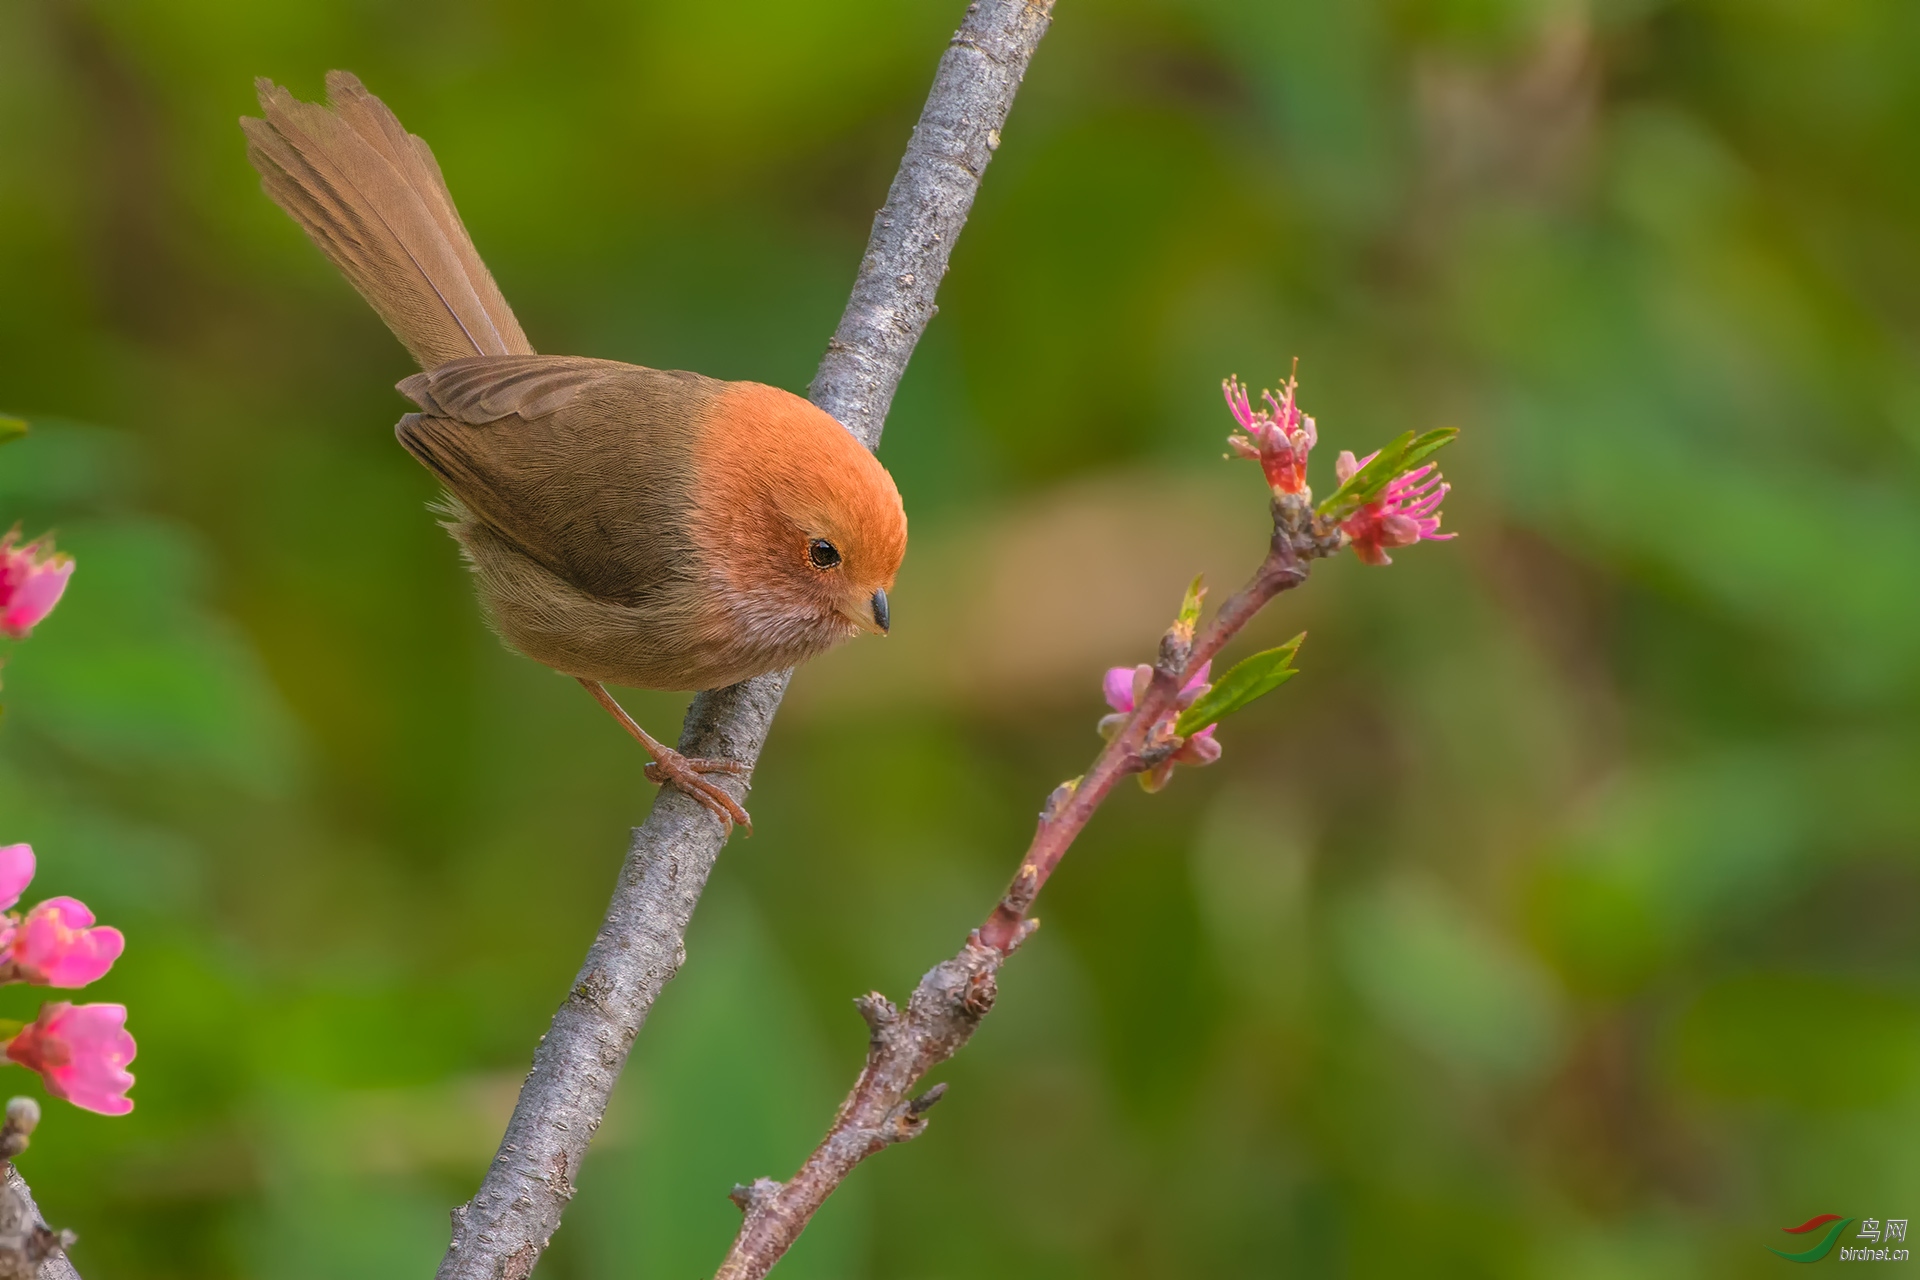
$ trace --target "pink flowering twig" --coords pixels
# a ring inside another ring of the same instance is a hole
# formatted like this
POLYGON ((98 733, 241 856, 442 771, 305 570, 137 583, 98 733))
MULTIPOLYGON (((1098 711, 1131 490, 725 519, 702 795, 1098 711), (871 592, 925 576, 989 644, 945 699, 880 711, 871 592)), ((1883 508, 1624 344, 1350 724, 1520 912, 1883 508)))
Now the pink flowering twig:
POLYGON ((1428 469, 1404 478, 1393 471, 1395 458, 1416 463, 1451 436, 1404 437, 1388 447, 1388 461, 1349 487, 1349 474, 1323 509, 1315 509, 1305 473, 1317 430, 1295 403, 1296 382, 1263 397, 1267 409, 1256 413, 1237 378, 1225 383, 1228 405, 1242 434, 1231 438, 1236 453, 1259 462, 1271 493, 1273 528, 1267 556, 1247 584, 1224 603, 1208 625, 1199 626, 1202 593, 1196 580, 1152 663, 1110 668, 1101 687, 1112 712, 1099 723, 1107 742, 1085 774, 1056 788, 1041 812, 1037 829, 1005 894, 956 955, 925 974, 903 1011, 876 991, 855 1001, 871 1032, 867 1059, 826 1135, 793 1178, 784 1183, 764 1178, 733 1190, 745 1220, 715 1280, 758 1280, 785 1254, 812 1216, 857 1164, 887 1146, 919 1135, 945 1084, 915 1093, 925 1074, 962 1048, 996 999, 998 970, 1039 924, 1029 915, 1038 894, 1115 786, 1134 775, 1151 791, 1166 785, 1178 764, 1205 765, 1221 758, 1217 719, 1285 681, 1298 640, 1247 660, 1213 682, 1212 661, 1274 597, 1305 582, 1310 563, 1352 545, 1364 561, 1376 545, 1402 545, 1400 519, 1415 521, 1417 538, 1432 537, 1444 484, 1428 469))
MULTIPOLYGON (((35 876, 35 858, 28 844, 0 845, 0 981, 78 988, 103 976, 125 946, 119 930, 95 925, 91 911, 77 899, 61 897, 43 901, 23 915, 11 911, 35 876)), ((15 1030, 0 1043, 8 1058, 40 1073, 50 1094, 103 1114, 125 1114, 134 1104, 125 1096, 134 1079, 123 1068, 134 1055, 134 1042, 124 1029, 126 1011, 122 1005, 72 1005, 62 1002, 44 1005, 33 1024, 7 1023, 15 1030)), ((49 1228, 13 1160, 26 1149, 40 1118, 40 1105, 29 1097, 15 1097, 6 1102, 0 1129, 0 1274, 38 1277, 42 1280, 79 1280, 65 1251, 76 1241, 72 1232, 49 1228)), ((50 614, 63 595, 75 567, 72 558, 54 552, 50 535, 21 545, 18 526, 0 538, 0 636, 21 641, 50 614)), ((24 421, 0 416, 0 444, 19 438, 28 432, 24 421)))
MULTIPOLYGON (((23 983, 77 989, 103 977, 124 949, 124 937, 117 928, 96 925, 91 910, 75 898, 58 897, 41 902, 24 914, 12 911, 34 876, 37 862, 29 844, 0 845, 0 971, 0 983, 23 983)), ((36 1022, 18 1028, 4 1044, 5 1057, 40 1074, 49 1092, 82 1108, 110 1115, 126 1114, 134 1105, 125 1095, 135 1081, 123 1068, 135 1055, 135 1041, 125 1030, 126 1008, 116 1004, 73 1005, 61 1002, 44 1005, 36 1022)))

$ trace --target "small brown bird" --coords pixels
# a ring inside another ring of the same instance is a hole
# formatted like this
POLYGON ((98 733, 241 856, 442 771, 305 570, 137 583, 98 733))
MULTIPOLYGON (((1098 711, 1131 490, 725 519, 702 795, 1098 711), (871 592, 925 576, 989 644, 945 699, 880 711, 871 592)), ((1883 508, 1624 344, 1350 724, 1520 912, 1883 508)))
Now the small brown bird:
POLYGON ((350 73, 327 75, 328 106, 301 102, 267 80, 256 82, 264 118, 240 121, 264 187, 368 301, 424 369, 397 385, 421 409, 397 423, 398 441, 447 486, 446 525, 465 553, 489 622, 510 647, 581 682, 650 753, 649 778, 688 791, 722 820, 751 827, 746 811, 703 774, 742 772, 738 762, 687 758, 645 733, 604 689, 602 682, 672 690, 715 688, 797 664, 862 630, 888 631, 888 594, 905 549, 907 522, 890 474, 833 417, 780 388, 593 359, 535 354, 464 229, 431 151, 350 73))

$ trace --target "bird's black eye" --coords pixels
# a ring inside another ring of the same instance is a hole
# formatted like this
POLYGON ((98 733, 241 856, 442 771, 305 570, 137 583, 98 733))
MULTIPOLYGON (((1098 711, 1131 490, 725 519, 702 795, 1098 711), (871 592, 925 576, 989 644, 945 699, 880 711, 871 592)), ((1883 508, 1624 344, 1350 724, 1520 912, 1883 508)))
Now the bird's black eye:
POLYGON ((808 556, 810 563, 818 569, 825 570, 833 568, 841 563, 841 555, 832 543, 824 539, 813 539, 809 545, 808 556))

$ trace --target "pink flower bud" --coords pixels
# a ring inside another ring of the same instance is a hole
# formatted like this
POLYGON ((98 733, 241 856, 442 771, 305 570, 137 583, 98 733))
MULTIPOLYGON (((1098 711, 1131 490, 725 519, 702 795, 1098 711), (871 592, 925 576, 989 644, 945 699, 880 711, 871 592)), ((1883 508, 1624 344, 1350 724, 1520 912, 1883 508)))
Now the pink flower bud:
MULTIPOLYGON (((1140 664, 1134 667, 1116 667, 1108 669, 1103 680, 1103 696, 1115 712, 1128 716, 1132 713, 1151 682, 1155 668, 1148 664, 1140 664)), ((1202 664, 1184 685, 1175 703, 1175 709, 1185 709, 1209 689, 1208 679, 1211 661, 1202 664)))
POLYGON ((124 1068, 136 1055, 136 1043, 125 1029, 126 1008, 118 1004, 90 1004, 77 1006, 64 1002, 44 1004, 36 1021, 19 1031, 5 1048, 9 1059, 41 1075, 49 1093, 82 1108, 109 1115, 127 1114, 135 1104, 125 1096, 135 1080, 124 1068))
POLYGON ((37 904, 19 925, 0 935, 6 960, 17 976, 30 983, 65 988, 80 988, 104 976, 124 949, 124 935, 117 929, 106 926, 93 927, 94 916, 84 904, 70 897, 60 897, 37 904))
POLYGON ((31 846, 25 843, 0 846, 0 911, 4 911, 16 904, 35 875, 36 863, 31 846))
MULTIPOLYGON (((1103 681, 1103 694, 1109 706, 1119 713, 1130 714, 1136 705, 1135 689, 1136 667, 1115 667, 1108 670, 1103 681)), ((1143 667, 1150 674, 1151 667, 1143 667)))
POLYGON ((1181 763, 1197 766, 1211 765, 1221 758, 1222 748, 1215 738, 1216 725, 1208 725, 1187 737, 1173 757, 1181 763))
POLYGON ((0 540, 0 633, 12 639, 22 639, 51 612, 61 597, 74 567, 73 560, 69 556, 54 554, 50 539, 40 539, 23 546, 15 546, 19 533, 15 529, 0 540))

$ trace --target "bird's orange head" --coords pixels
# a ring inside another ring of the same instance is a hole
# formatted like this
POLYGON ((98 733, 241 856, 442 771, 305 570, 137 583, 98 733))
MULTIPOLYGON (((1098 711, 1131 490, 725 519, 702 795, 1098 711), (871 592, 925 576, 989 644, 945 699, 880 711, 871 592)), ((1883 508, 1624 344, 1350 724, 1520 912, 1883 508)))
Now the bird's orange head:
POLYGON ((697 466, 699 520, 730 591, 730 612, 758 631, 760 643, 818 651, 863 629, 885 633, 890 627, 888 596, 906 548, 906 518, 897 487, 877 459, 832 417, 797 395, 759 384, 735 383, 715 398, 703 430, 697 466))

